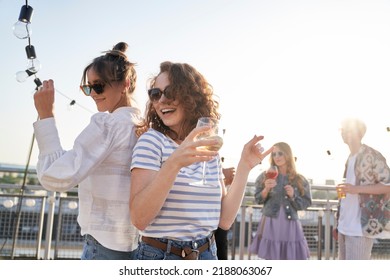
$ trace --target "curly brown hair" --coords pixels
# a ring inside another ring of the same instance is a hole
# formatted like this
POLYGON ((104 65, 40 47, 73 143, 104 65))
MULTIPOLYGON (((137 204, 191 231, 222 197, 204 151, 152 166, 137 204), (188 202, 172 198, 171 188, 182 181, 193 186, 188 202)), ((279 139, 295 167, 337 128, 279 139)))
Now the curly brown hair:
POLYGON ((149 100, 146 106, 144 123, 139 127, 141 131, 145 131, 145 127, 149 127, 169 136, 173 139, 183 139, 195 128, 198 118, 203 117, 212 117, 220 119, 220 113, 218 112, 219 102, 213 98, 213 88, 207 81, 202 74, 197 71, 194 67, 186 63, 176 63, 165 61, 160 64, 160 73, 149 80, 149 88, 153 88, 157 78, 161 73, 166 72, 170 83, 166 90, 169 90, 174 99, 178 101, 181 106, 183 106, 186 117, 181 126, 180 135, 173 131, 162 122, 154 108, 153 103, 149 100))

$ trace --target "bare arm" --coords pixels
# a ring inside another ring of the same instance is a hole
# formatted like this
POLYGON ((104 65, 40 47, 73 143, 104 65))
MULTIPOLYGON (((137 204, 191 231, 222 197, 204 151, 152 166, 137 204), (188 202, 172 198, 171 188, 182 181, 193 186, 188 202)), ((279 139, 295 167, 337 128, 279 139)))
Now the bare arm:
POLYGON ((356 185, 356 186, 349 184, 343 184, 345 183, 339 185, 342 186, 345 193, 358 194, 372 194, 376 195, 390 193, 390 185, 386 185, 381 183, 379 183, 372 185, 356 185))
POLYGON ((131 219, 133 224, 139 229, 143 231, 157 215, 161 209, 165 201, 177 175, 180 169, 181 168, 173 163, 169 158, 162 166, 158 172, 151 170, 136 168, 132 170, 131 179, 130 208, 131 219))

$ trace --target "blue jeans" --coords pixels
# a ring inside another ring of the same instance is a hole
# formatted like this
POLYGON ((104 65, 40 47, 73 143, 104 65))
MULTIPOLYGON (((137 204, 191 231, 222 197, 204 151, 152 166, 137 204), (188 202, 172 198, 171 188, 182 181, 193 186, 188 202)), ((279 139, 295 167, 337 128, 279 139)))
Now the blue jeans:
POLYGON ((137 250, 127 252, 112 250, 107 248, 103 246, 94 238, 90 235, 86 233, 82 253, 81 260, 133 260, 137 259, 137 250))
MULTIPOLYGON (((138 259, 141 260, 184 260, 180 257, 170 252, 170 248, 174 246, 179 248, 188 247, 194 248, 193 244, 196 242, 198 247, 202 246, 203 244, 208 243, 211 237, 208 237, 194 241, 180 241, 162 238, 155 238, 159 241, 167 244, 167 250, 165 251, 147 244, 141 240, 138 247, 138 259)), ((217 249, 215 241, 210 244, 208 249, 199 254, 199 260, 217 260, 217 249)))

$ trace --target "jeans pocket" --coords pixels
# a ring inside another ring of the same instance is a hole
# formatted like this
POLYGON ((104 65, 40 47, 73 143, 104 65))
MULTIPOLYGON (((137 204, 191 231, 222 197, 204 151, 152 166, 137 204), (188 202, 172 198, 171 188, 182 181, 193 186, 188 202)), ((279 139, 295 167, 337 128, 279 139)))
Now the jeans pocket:
POLYGON ((83 251, 81 256, 81 260, 93 260, 95 257, 96 252, 96 248, 95 244, 91 241, 90 240, 86 240, 84 243, 83 247, 83 251))
POLYGON ((164 259, 164 253, 166 253, 161 251, 163 250, 158 249, 146 244, 141 242, 138 249, 138 259, 141 260, 160 260, 164 259))

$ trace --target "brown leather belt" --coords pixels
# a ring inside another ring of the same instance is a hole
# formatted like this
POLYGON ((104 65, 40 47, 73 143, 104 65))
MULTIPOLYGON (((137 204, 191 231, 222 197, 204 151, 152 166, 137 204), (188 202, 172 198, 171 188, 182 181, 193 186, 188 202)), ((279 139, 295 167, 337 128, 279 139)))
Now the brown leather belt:
MULTIPOLYGON (((200 247, 194 249, 190 247, 186 247, 180 248, 172 246, 170 249, 170 252, 178 256, 179 256, 185 260, 197 260, 199 255, 200 254, 209 248, 211 244, 215 242, 215 238, 213 234, 212 236, 208 242, 204 244, 200 247)), ((150 237, 142 236, 141 239, 142 241, 151 246, 162 250, 167 252, 167 243, 162 242, 150 237)))

